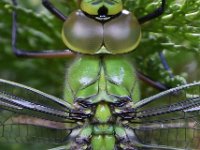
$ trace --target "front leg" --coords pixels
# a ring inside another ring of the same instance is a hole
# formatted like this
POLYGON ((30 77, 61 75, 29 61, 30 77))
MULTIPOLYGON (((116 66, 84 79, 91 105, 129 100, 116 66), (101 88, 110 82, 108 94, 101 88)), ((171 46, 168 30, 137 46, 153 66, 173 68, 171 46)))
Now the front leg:
MULTIPOLYGON (((158 8, 153 12, 145 16, 138 19, 139 23, 142 24, 146 22, 156 18, 162 15, 164 12, 166 4, 166 0, 162 0, 162 3, 160 7, 158 8)), ((146 82, 152 86, 158 89, 163 90, 167 90, 168 88, 168 87, 158 82, 156 82, 152 80, 148 77, 139 72, 139 78, 146 82)), ((163 52, 160 52, 159 55, 160 58, 164 68, 167 72, 169 72, 170 79, 171 78, 175 77, 174 76, 171 72, 171 70, 163 54, 163 52)))
POLYGON ((65 15, 53 6, 52 3, 49 2, 49 0, 42 0, 42 2, 43 6, 47 9, 58 18, 62 20, 63 21, 65 21, 67 18, 65 15))
MULTIPOLYGON (((69 57, 74 57, 74 53, 69 50, 70 49, 60 50, 43 50, 39 52, 37 51, 32 51, 32 52, 27 50, 23 50, 16 47, 17 33, 17 27, 18 29, 17 20, 17 13, 15 9, 14 8, 12 15, 12 49, 14 54, 19 57, 30 58, 52 58, 69 57)), ((13 5, 16 6, 17 6, 17 0, 12 0, 13 5)), ((57 9, 53 9, 51 10, 55 10, 57 9)), ((48 5, 51 6, 51 5, 52 4, 48 5)), ((47 0, 42 0, 45 1, 47 0)))
POLYGON ((162 0, 161 6, 158 8, 153 12, 149 14, 138 19, 139 23, 142 24, 146 22, 156 18, 162 15, 164 12, 166 4, 166 0, 162 0))

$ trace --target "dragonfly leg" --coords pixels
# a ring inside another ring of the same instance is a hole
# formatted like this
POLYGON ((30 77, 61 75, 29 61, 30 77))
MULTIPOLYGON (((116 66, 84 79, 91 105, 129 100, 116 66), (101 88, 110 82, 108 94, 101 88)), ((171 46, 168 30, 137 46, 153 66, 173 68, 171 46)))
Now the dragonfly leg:
POLYGON ((133 130, 128 128, 125 128, 120 126, 116 126, 115 128, 115 132, 118 142, 117 141, 117 146, 119 149, 130 150, 138 150, 136 146, 135 146, 138 142, 138 140, 133 130))
MULTIPOLYGON (((139 23, 142 24, 148 21, 156 18, 162 15, 164 12, 166 4, 166 0, 162 0, 161 6, 158 8, 153 12, 145 16, 138 19, 139 23)), ((138 74, 139 78, 153 87, 154 87, 158 89, 164 91, 162 90, 166 90, 170 88, 165 85, 156 81, 154 81, 147 76, 139 72, 138 74)), ((159 55, 160 58, 165 70, 169 73, 170 78, 173 78, 174 76, 171 72, 171 70, 163 54, 163 52, 160 52, 159 55)))
POLYGON ((149 14, 138 19, 139 23, 142 24, 153 19, 158 17, 164 13, 165 8, 166 4, 166 0, 162 0, 161 6, 158 8, 153 12, 149 14))
POLYGON ((89 143, 92 132, 92 128, 91 126, 87 126, 81 129, 75 130, 73 130, 71 134, 73 139, 75 140, 69 140, 71 141, 70 150, 81 150, 90 149, 88 143, 89 143))
MULTIPOLYGON (((70 57, 74 56, 74 53, 69 50, 44 50, 40 52, 32 51, 25 50, 19 49, 16 47, 17 33, 17 14, 15 10, 13 10, 12 19, 13 24, 12 25, 12 49, 14 54, 19 57, 23 57, 36 58, 51 58, 70 57)), ((16 0, 12 0, 14 6, 17 6, 17 2, 16 0)))
POLYGON ((137 70, 137 74, 140 80, 141 80, 153 87, 162 91, 164 91, 168 89, 170 88, 168 86, 157 81, 152 80, 149 76, 145 75, 142 73, 138 71, 137 70))
MULTIPOLYGON (((171 87, 168 87, 168 86, 161 83, 153 80, 149 77, 140 72, 137 72, 139 79, 140 79, 148 84, 153 87, 162 91, 169 89, 171 87)), ((161 60, 161 62, 165 70, 169 73, 169 77, 172 78, 174 78, 174 76, 170 68, 164 55, 163 52, 159 52, 159 56, 161 60)))
POLYGON ((174 76, 169 66, 165 57, 163 53, 163 51, 161 51, 160 53, 159 51, 159 56, 161 60, 162 64, 164 68, 169 74, 170 78, 174 78, 174 76))
POLYGON ((64 21, 68 18, 51 4, 53 3, 48 2, 50 1, 48 0, 42 0, 42 2, 43 6, 47 9, 58 18, 62 20, 63 21, 64 21))

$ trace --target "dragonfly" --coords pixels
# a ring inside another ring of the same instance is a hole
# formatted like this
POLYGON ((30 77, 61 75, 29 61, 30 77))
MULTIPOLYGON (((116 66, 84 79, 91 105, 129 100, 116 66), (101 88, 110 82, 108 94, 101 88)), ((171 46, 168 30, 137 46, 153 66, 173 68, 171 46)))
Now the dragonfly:
MULTIPOLYGON (((64 92, 64 98, 61 99, 24 85, 6 80, 0 79, 0 121, 1 141, 28 142, 43 142, 59 144, 60 146, 51 150, 90 150, 116 150, 120 149, 129 150, 143 150, 147 149, 152 150, 160 149, 171 150, 200 149, 200 119, 200 82, 196 82, 169 89, 156 95, 141 99, 139 86, 136 71, 132 64, 123 54, 130 52, 136 49, 141 40, 141 24, 158 17, 164 12, 165 0, 162 0, 161 6, 153 12, 141 18, 136 18, 133 13, 123 9, 123 1, 119 0, 83 0, 79 1, 80 9, 73 12, 67 17, 58 10, 47 0, 43 0, 43 5, 54 15, 64 22, 62 32, 62 39, 69 50, 57 51, 27 52, 16 47, 17 29, 17 25, 16 21, 17 15, 14 9, 13 14, 13 21, 12 44, 13 50, 16 56, 37 58, 70 56, 76 54, 76 57, 67 70, 64 92)), ((17 0, 12 0, 13 4, 17 6, 17 0)))

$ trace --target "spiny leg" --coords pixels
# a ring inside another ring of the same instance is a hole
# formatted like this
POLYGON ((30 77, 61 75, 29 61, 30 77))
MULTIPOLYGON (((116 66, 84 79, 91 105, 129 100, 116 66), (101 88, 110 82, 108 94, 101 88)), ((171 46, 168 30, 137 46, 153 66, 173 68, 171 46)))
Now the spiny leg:
POLYGON ((149 14, 138 19, 139 23, 142 24, 146 22, 156 18, 162 15, 164 12, 166 4, 166 0, 162 0, 161 6, 158 8, 153 12, 149 14))
MULTIPOLYGON (((160 7, 158 8, 153 12, 145 16, 138 19, 139 23, 142 24, 146 22, 156 18, 160 16, 164 13, 166 2, 166 0, 162 0, 162 3, 160 7)), ((161 90, 167 90, 168 88, 168 87, 158 82, 152 80, 147 76, 141 73, 137 73, 139 74, 139 78, 147 83, 153 87, 154 87, 161 90)), ((168 65, 166 60, 163 54, 163 52, 160 52, 159 55, 160 58, 164 68, 168 73, 169 71, 170 78, 172 78, 175 76, 171 73, 170 69, 169 65, 168 65)))
POLYGON ((152 80, 149 76, 145 75, 142 73, 138 71, 137 72, 138 78, 146 83, 152 87, 157 89, 161 91, 165 91, 166 90, 170 88, 168 86, 157 81, 152 80))
MULTIPOLYGON (((164 91, 169 89, 172 88, 164 84, 157 81, 155 81, 150 77, 146 75, 141 72, 137 71, 137 76, 138 74, 139 79, 143 81, 152 87, 157 89, 161 91, 164 91)), ((164 68, 169 74, 170 78, 174 78, 174 77, 173 73, 172 73, 170 68, 163 53, 164 52, 159 52, 159 56, 161 60, 161 62, 164 68)))
MULTIPOLYGON (((40 52, 31 52, 27 50, 18 49, 16 46, 17 34, 17 14, 15 10, 13 10, 12 17, 12 23, 13 21, 12 28, 12 46, 13 52, 16 56, 21 57, 38 58, 51 58, 70 57, 74 56, 74 52, 73 54, 70 50, 44 50, 40 52)), ((17 0, 12 0, 14 6, 17 6, 17 0)))
POLYGON ((64 21, 68 18, 51 4, 53 3, 48 2, 50 1, 48 0, 42 0, 42 2, 43 6, 47 9, 58 18, 62 20, 63 21, 64 21))
MULTIPOLYGON (((160 7, 150 14, 147 15, 138 19, 140 23, 141 24, 145 23, 147 21, 151 20, 160 16, 164 13, 166 2, 166 0, 162 0, 162 3, 160 7)), ((160 51, 159 56, 163 65, 165 69, 166 70, 168 71, 171 78, 173 78, 173 75, 170 70, 169 65, 168 65, 166 60, 163 54, 163 52, 161 52, 160 51)))
POLYGON ((160 53, 159 51, 159 56, 161 60, 162 64, 164 68, 169 74, 170 78, 174 78, 174 77, 173 73, 172 73, 170 68, 165 57, 163 53, 163 51, 161 51, 160 53))

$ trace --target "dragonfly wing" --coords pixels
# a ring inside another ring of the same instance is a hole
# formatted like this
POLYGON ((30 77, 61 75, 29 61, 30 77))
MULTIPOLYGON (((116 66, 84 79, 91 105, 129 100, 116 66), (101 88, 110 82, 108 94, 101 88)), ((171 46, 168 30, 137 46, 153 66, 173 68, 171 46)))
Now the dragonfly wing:
POLYGON ((137 138, 139 143, 142 144, 141 147, 147 147, 147 145, 150 147, 157 147, 157 149, 164 149, 164 147, 168 149, 193 149, 197 150, 200 149, 200 142, 199 144, 200 136, 200 125, 199 118, 187 118, 187 117, 182 119, 166 120, 161 120, 157 122, 149 122, 147 121, 143 122, 143 121, 129 125, 129 127, 133 129, 137 138))
POLYGON ((47 94, 40 91, 23 85, 8 81, 0 79, 0 108, 3 109, 19 113, 28 114, 36 117, 45 118, 51 119, 55 121, 73 122, 77 122, 77 120, 83 120, 86 116, 84 113, 78 112, 73 111, 73 107, 68 102, 55 97, 47 94))
POLYGON ((13 114, 12 112, 1 111, 0 122, 0 141, 5 142, 15 142, 30 143, 39 142, 39 143, 43 142, 52 143, 50 144, 62 143, 66 142, 72 131, 72 128, 66 127, 66 124, 58 122, 51 121, 43 119, 36 118, 28 116, 22 115, 13 114))
POLYGON ((0 140, 2 141, 35 142, 39 141, 46 142, 44 141, 50 142, 61 143, 65 141, 69 138, 71 132, 76 128, 80 127, 78 123, 82 121, 86 115, 79 113, 72 113, 73 109, 71 105, 65 101, 32 88, 23 85, 8 81, 0 80, 0 140))
POLYGON ((200 149, 200 110, 200 82, 178 87, 158 94, 140 101, 133 106, 136 107, 125 114, 129 117, 123 117, 129 121, 129 123, 127 126, 133 129, 139 142, 141 147, 145 148, 154 149, 162 149, 166 148, 171 149, 200 149))

